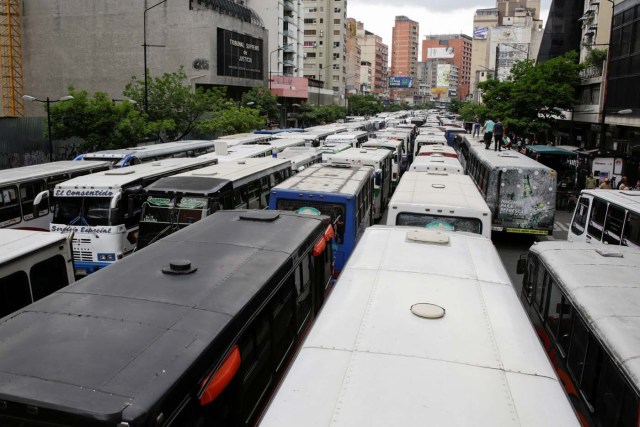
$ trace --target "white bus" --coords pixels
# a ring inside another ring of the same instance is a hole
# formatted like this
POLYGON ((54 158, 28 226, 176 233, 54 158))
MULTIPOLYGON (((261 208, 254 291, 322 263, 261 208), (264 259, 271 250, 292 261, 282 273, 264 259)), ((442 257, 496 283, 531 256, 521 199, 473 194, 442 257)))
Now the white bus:
POLYGON ((638 249, 640 248, 640 191, 616 190, 596 190, 582 190, 576 205, 568 234, 568 241, 579 241, 597 244, 603 244, 628 246, 638 249))
POLYGON ((193 140, 189 141, 179 141, 119 149, 107 150, 83 154, 76 157, 74 160, 84 160, 109 161, 115 168, 129 166, 168 158, 197 157, 206 153, 213 152, 215 148, 215 142, 206 140, 193 140))
POLYGON ((441 156, 440 154, 435 154, 431 156, 420 156, 415 158, 409 169, 410 171, 417 172, 441 172, 451 174, 464 174, 464 169, 458 160, 454 158, 441 156))
POLYGON ((269 134, 243 133, 235 134, 227 135, 219 137, 216 141, 222 141, 226 142, 228 146, 231 146, 247 144, 267 144, 274 139, 274 135, 269 134))
POLYGON ((318 148, 321 153, 323 162, 327 162, 330 155, 336 154, 351 148, 351 143, 328 143, 319 146, 318 148))
POLYGON ((425 146, 434 145, 447 146, 447 141, 444 132, 432 132, 423 130, 420 134, 416 137, 414 145, 415 149, 414 156, 417 156, 419 152, 421 147, 425 146))
POLYGON ((580 426, 576 416, 520 302, 492 242, 483 236, 399 227, 374 226, 367 229, 334 287, 333 295, 328 299, 260 423, 260 427, 371 426, 580 426))
POLYGON ((129 254, 135 249, 137 240, 142 201, 139 196, 143 188, 160 178, 213 164, 217 160, 188 158, 184 159, 176 158, 110 170, 72 179, 56 185, 53 196, 52 204, 54 208, 53 218, 50 225, 50 232, 67 233, 74 232, 73 244, 75 271, 78 276, 86 275, 107 266, 129 254))
POLYGON ((162 178, 145 187, 142 193, 143 201, 139 229, 137 250, 147 246, 161 238, 190 225, 220 210, 245 209, 267 209, 271 188, 288 178, 291 174, 291 163, 287 160, 270 158, 249 158, 221 163, 162 178))
POLYGON ((380 219, 389 202, 392 192, 391 182, 392 168, 392 154, 389 150, 385 150, 361 148, 351 148, 338 153, 327 156, 327 162, 333 165, 347 165, 352 166, 358 164, 365 166, 371 166, 374 170, 374 187, 373 210, 373 216, 374 220, 380 219))
POLYGON ((390 150, 392 153, 392 163, 393 167, 392 172, 392 188, 396 187, 403 172, 402 161, 404 157, 404 146, 401 140, 393 138, 376 138, 368 141, 361 145, 364 148, 377 148, 390 150))
POLYGON ((316 163, 322 162, 322 156, 318 149, 314 147, 290 147, 286 148, 281 152, 276 155, 278 159, 290 160, 292 172, 294 174, 299 172, 316 163))
POLYGON ((518 273, 525 273, 521 295, 521 299, 573 404, 584 426, 640 426, 640 336, 638 332, 640 328, 640 251, 634 248, 593 246, 582 242, 550 241, 537 243, 531 247, 527 258, 518 263, 518 273))
POLYGON ((201 159, 216 159, 219 163, 228 162, 233 162, 243 158, 249 158, 272 157, 275 150, 271 145, 257 144, 245 144, 228 146, 224 140, 215 140, 216 151, 198 156, 201 159))
POLYGON ((0 228, 15 228, 40 231, 48 231, 52 216, 52 211, 49 205, 49 196, 56 184, 75 177, 109 169, 111 163, 94 161, 87 162, 67 161, 54 162, 9 169, 0 170, 0 228))
POLYGON ((442 229, 452 231, 464 231, 482 235, 491 239, 491 214, 488 206, 472 180, 467 175, 434 173, 407 172, 403 176, 390 201, 387 217, 387 225, 409 226, 442 229))
POLYGON ((35 231, 1 229, 0 234, 0 319, 66 286, 74 281, 73 260, 69 236, 54 233, 35 231))
POLYGON ((449 158, 458 159, 458 154, 453 147, 445 145, 423 145, 418 151, 414 160, 420 157, 427 156, 438 155, 449 158))
POLYGON ((339 133, 332 135, 327 136, 324 143, 350 143, 352 148, 359 148, 361 145, 369 140, 369 133, 366 131, 352 131, 350 132, 345 132, 339 133))

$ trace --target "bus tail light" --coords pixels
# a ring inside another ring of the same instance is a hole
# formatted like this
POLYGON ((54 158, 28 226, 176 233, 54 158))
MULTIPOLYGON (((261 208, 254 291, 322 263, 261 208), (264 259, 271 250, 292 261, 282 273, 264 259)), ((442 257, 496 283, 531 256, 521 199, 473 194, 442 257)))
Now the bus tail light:
POLYGON ((324 251, 326 247, 326 242, 324 238, 320 238, 314 245, 312 253, 313 256, 316 257, 322 254, 324 251))
POLYGON ((131 244, 135 244, 137 243, 138 235, 138 231, 132 231, 127 234, 127 239, 131 244))
POLYGON ((235 345, 225 360, 216 372, 214 372, 207 376, 202 383, 206 388, 201 392, 199 400, 201 406, 207 405, 215 400, 224 390, 234 377, 240 366, 241 360, 239 348, 235 345))

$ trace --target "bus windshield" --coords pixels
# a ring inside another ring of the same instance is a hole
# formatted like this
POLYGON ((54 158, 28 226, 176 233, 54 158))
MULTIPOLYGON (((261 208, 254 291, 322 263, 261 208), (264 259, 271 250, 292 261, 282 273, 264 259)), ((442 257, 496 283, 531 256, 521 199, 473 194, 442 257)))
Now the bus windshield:
POLYGON ((140 248, 146 246, 164 236, 172 233, 178 229, 196 222, 208 215, 206 208, 208 200, 203 197, 181 197, 169 198, 153 197, 149 196, 143 205, 140 223, 140 228, 138 246, 140 248))
POLYGON ((302 208, 313 208, 319 211, 323 215, 329 216, 331 220, 336 226, 336 234, 335 239, 337 244, 343 244, 345 225, 345 205, 337 203, 319 202, 314 202, 307 200, 298 200, 278 199, 276 210, 296 211, 302 208))
POLYGON ((474 218, 455 217, 434 215, 415 213, 399 213, 396 219, 396 225, 403 226, 413 226, 446 230, 453 231, 463 231, 478 234, 482 234, 482 224, 480 219, 474 218))
POLYGON ((55 199, 54 215, 52 222, 58 224, 96 226, 103 226, 110 225, 110 206, 112 199, 108 197, 59 197, 55 199))

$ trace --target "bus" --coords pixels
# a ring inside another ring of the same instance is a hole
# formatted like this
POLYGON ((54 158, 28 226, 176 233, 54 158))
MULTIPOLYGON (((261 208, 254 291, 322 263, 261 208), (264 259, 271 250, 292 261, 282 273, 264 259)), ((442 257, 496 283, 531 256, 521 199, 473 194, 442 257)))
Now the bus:
POLYGON ((109 265, 131 253, 136 247, 142 202, 139 196, 144 188, 160 178, 214 164, 216 159, 175 158, 128 167, 109 170, 75 178, 56 185, 54 191, 52 203, 54 210, 50 228, 51 232, 63 233, 74 232, 73 244, 75 275, 84 276, 109 265))
POLYGON ((373 210, 373 216, 374 220, 379 220, 382 216, 387 206, 392 193, 391 181, 392 169, 392 154, 389 150, 384 150, 365 148, 351 148, 336 154, 330 155, 326 158, 328 162, 335 165, 350 165, 357 164, 374 167, 374 187, 373 210))
POLYGON ((464 174, 464 169, 458 160, 450 157, 445 157, 437 154, 430 156, 422 156, 416 157, 409 170, 415 172, 436 172, 451 174, 464 174))
POLYGON ((423 131, 415 138, 415 150, 414 155, 417 156, 419 151, 423 146, 436 145, 440 145, 444 146, 447 145, 447 141, 445 137, 443 132, 433 132, 429 131, 427 132, 423 131))
POLYGON ((351 143, 328 143, 319 146, 319 150, 322 156, 322 161, 327 162, 330 155, 339 153, 343 151, 351 148, 351 143))
POLYGON ((297 173, 314 164, 322 162, 322 156, 318 149, 314 147, 299 147, 290 147, 286 148, 281 152, 277 154, 277 158, 291 161, 291 169, 293 174, 297 173))
POLYGON ((325 140, 325 144, 330 143, 349 143, 352 148, 359 148, 364 143, 369 140, 369 132, 365 131, 354 131, 350 132, 343 132, 332 135, 327 136, 325 140))
POLYGON ((571 241, 592 243, 599 245, 603 244, 628 246, 640 250, 640 192, 624 190, 582 190, 574 211, 567 239, 571 241))
POLYGON ((551 241, 539 242, 531 247, 527 258, 518 262, 518 273, 524 273, 521 299, 560 378, 581 419, 583 426, 640 426, 640 367, 637 362, 640 357, 640 338, 637 332, 640 315, 640 289, 637 284, 640 273, 640 252, 633 248, 595 246, 582 242, 551 241))
POLYGON ((48 231, 52 216, 52 209, 49 204, 49 200, 54 187, 59 183, 75 177, 109 169, 111 163, 94 161, 83 162, 67 161, 58 161, 54 162, 22 167, 0 170, 0 229, 7 228, 14 228, 38 231, 48 231))
POLYGON ((376 138, 387 137, 400 138, 403 140, 405 152, 407 157, 407 165, 413 161, 415 146, 415 139, 412 130, 407 128, 389 127, 382 131, 376 132, 376 138))
POLYGON ((453 147, 448 146, 444 145, 423 145, 419 150, 416 155, 415 160, 419 157, 426 156, 438 156, 451 158, 458 159, 458 154, 453 147))
POLYGON ((161 238, 188 226, 219 210, 244 209, 267 209, 271 188, 289 177, 291 173, 290 161, 268 157, 240 159, 233 162, 225 162, 162 178, 152 183, 140 193, 143 201, 139 225, 139 231, 136 250, 146 247, 161 238))
POLYGON ((309 427, 333 425, 350 426, 579 426, 576 416, 520 302, 491 240, 482 236, 403 227, 374 226, 368 228, 334 287, 332 295, 323 308, 259 424, 263 427, 309 427))
POLYGON ((513 150, 502 152, 486 150, 483 143, 470 143, 465 137, 463 146, 467 146, 465 172, 473 179, 492 212, 492 229, 497 232, 547 235, 552 235, 556 205, 556 172, 528 157, 513 150))
POLYGON ((465 175, 434 172, 406 172, 390 201, 386 224, 391 225, 421 227, 452 231, 463 231, 482 235, 491 239, 491 213, 484 199, 469 176, 465 175))
POLYGON ((248 158, 255 158, 272 157, 274 152, 275 151, 271 145, 255 144, 227 145, 225 141, 221 140, 215 140, 216 151, 198 156, 201 159, 216 159, 219 163, 228 162, 235 162, 239 159, 248 158))
POLYGON ((288 367, 292 355, 307 332, 331 287, 330 266, 330 227, 327 219, 285 212, 240 210, 219 212, 115 264, 22 309, 0 322, 0 379, 0 426, 46 425, 179 427, 186 426, 252 426, 288 367))
POLYGON ((466 129, 458 127, 447 127, 444 132, 446 140, 448 145, 455 148, 459 147, 460 144, 464 135, 468 134, 467 133, 466 129))
POLYGON ((232 146, 248 144, 267 144, 274 139, 274 135, 267 134, 245 133, 241 133, 239 134, 232 134, 219 137, 216 141, 224 141, 228 146, 232 146))
POLYGON ((0 319, 66 286, 74 281, 73 260, 70 240, 70 236, 46 232, 10 229, 0 229, 0 319))
POLYGON ((215 142, 204 140, 193 140, 191 141, 180 141, 156 144, 120 149, 106 150, 78 155, 74 160, 83 160, 106 161, 111 163, 112 167, 119 168, 168 158, 193 157, 197 157, 203 154, 215 151, 215 142))
POLYGON ((406 165, 401 164, 406 158, 404 151, 404 146, 401 140, 390 138, 376 138, 362 144, 362 148, 377 148, 390 150, 392 154, 392 188, 396 187, 403 173, 406 169, 406 165))
POLYGON ((329 164, 316 164, 311 166, 272 189, 269 201, 269 208, 310 214, 327 215, 335 226, 335 237, 332 244, 334 258, 333 265, 335 277, 341 271, 360 238, 365 228, 372 224, 373 189, 373 171, 372 167, 352 166, 333 166, 329 164))

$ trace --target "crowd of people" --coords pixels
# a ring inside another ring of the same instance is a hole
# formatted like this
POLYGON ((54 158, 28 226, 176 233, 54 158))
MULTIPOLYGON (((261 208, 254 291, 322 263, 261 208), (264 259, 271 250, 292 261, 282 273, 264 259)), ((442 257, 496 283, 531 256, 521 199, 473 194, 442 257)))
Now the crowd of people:
MULTIPOLYGON (((519 136, 512 132, 508 132, 499 117, 494 122, 490 117, 486 119, 483 125, 480 125, 480 121, 478 115, 473 120, 472 137, 480 137, 480 133, 482 133, 486 149, 490 149, 492 141, 494 146, 494 151, 498 151, 516 149, 524 154, 526 150, 526 146, 532 144, 530 139, 519 136)), ((534 140, 533 144, 537 144, 534 140)))

